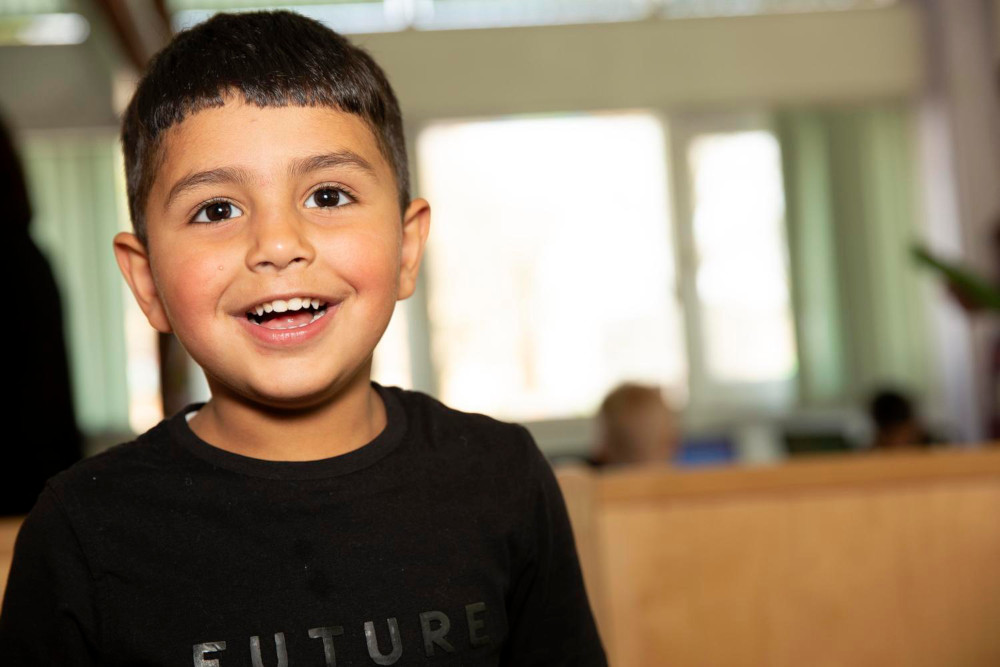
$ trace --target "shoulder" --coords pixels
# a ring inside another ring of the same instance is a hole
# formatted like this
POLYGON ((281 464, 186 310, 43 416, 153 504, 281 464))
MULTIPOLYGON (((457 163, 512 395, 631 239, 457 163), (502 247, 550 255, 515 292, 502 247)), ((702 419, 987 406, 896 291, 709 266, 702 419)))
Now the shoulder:
POLYGON ((169 471, 169 464, 175 457, 171 455, 166 430, 166 420, 161 420, 158 424, 131 440, 117 444, 97 454, 87 457, 48 479, 47 485, 71 515, 75 507, 96 502, 114 495, 120 496, 128 493, 130 489, 141 488, 169 471))
POLYGON ((470 457, 485 464, 501 465, 503 469, 523 474, 534 469, 545 460, 529 431, 521 424, 503 420, 481 413, 460 410, 447 405, 438 399, 423 392, 395 387, 386 387, 403 404, 407 420, 407 429, 411 436, 427 441, 423 445, 431 452, 447 452, 452 455, 470 457))
POLYGON ((525 444, 531 437, 526 428, 520 424, 499 419, 482 413, 463 411, 447 405, 438 399, 421 391, 403 389, 398 387, 385 387, 397 397, 404 407, 410 428, 423 429, 426 435, 435 439, 445 439, 471 437, 487 441, 501 440, 505 442, 512 440, 525 444))

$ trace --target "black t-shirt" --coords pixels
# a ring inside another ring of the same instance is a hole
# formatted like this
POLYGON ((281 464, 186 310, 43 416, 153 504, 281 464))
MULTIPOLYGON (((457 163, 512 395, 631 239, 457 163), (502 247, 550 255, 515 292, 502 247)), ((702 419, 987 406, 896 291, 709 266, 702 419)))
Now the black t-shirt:
POLYGON ((237 455, 204 442, 189 428, 185 415, 203 404, 191 404, 134 440, 83 461, 50 479, 19 532, 0 620, 0 657, 10 665, 117 665, 221 667, 312 667, 376 665, 607 665, 587 598, 565 506, 551 468, 526 429, 482 415, 455 411, 425 394, 372 383, 387 405, 387 427, 365 447, 317 462, 274 462, 237 455))

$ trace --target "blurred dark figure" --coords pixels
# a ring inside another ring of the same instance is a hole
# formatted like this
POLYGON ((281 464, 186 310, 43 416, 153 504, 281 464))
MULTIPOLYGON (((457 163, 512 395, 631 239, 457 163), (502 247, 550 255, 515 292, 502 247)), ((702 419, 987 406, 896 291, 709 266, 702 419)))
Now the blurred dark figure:
POLYGON ((925 446, 936 441, 932 435, 927 432, 915 413, 912 401, 904 393, 888 389, 877 392, 871 399, 869 408, 871 417, 876 429, 872 448, 878 450, 895 450, 925 446))
MULTIPOLYGON (((11 287, 17 286, 30 301, 10 310, 8 318, 14 373, 10 374, 7 388, 14 399, 7 413, 14 423, 13 436, 4 437, 0 458, 0 516, 27 514, 33 506, 47 479, 79 460, 82 455, 82 439, 76 423, 71 393, 60 296, 50 265, 29 236, 29 225, 32 214, 23 170, 6 123, 0 117, 0 191, 12 233, 9 238, 8 255, 13 261, 11 287)), ((58 197, 58 189, 49 190, 50 196, 58 197)))
POLYGON ((608 394, 602 403, 597 416, 597 438, 593 453, 588 462, 595 467, 644 464, 649 463, 669 463, 674 459, 679 445, 679 431, 674 413, 663 397, 660 388, 633 383, 623 383, 608 394))

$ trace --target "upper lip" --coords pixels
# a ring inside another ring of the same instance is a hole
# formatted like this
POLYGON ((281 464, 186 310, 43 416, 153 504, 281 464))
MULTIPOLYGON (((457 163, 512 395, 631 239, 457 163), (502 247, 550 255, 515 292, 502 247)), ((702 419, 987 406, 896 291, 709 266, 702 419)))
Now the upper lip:
POLYGON ((287 301, 293 298, 300 297, 308 297, 312 299, 318 299, 322 304, 333 305, 338 303, 343 299, 303 289, 305 290, 290 292, 257 298, 243 307, 233 314, 239 316, 244 316, 248 313, 255 312, 256 306, 260 304, 268 303, 277 300, 282 300, 287 301))

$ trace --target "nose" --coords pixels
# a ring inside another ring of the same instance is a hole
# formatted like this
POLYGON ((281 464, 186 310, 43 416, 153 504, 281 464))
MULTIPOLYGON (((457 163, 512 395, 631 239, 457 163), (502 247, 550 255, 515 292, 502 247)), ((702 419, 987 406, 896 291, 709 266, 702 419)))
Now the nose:
POLYGON ((295 264, 308 265, 315 257, 315 250, 309 238, 306 221, 301 220, 293 211, 277 211, 273 213, 263 213, 259 211, 257 217, 250 226, 253 237, 247 256, 247 266, 254 271, 270 270, 280 272, 295 264))

